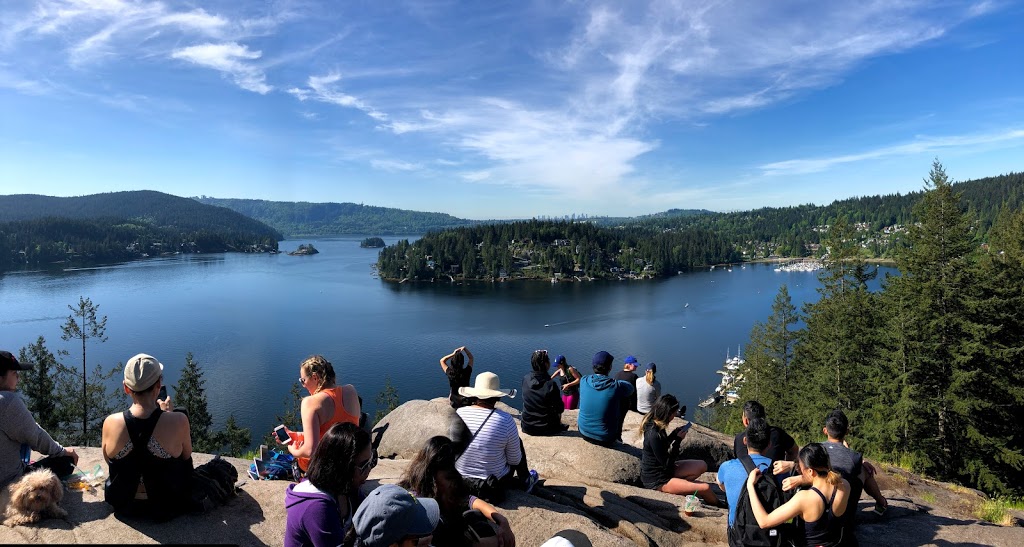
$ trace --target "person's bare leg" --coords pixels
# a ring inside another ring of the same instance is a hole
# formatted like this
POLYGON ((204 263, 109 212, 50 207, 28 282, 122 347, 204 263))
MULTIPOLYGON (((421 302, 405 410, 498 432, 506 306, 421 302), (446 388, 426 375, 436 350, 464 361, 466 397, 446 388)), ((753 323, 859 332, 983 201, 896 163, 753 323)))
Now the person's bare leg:
POLYGON ((687 495, 695 493, 706 503, 713 506, 717 505, 718 501, 716 496, 708 483, 698 482, 680 478, 673 478, 659 489, 663 492, 678 495, 687 495))

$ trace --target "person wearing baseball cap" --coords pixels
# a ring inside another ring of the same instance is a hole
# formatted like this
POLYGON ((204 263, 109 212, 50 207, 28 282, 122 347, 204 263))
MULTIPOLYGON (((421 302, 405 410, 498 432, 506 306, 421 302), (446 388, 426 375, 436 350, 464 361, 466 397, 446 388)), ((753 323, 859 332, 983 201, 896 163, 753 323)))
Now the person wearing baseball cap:
POLYGON ((430 546, 432 538, 432 534, 440 519, 440 510, 436 501, 430 498, 415 497, 401 487, 389 484, 384 484, 373 490, 361 503, 353 518, 353 524, 348 533, 343 544, 347 547, 405 547, 430 546))
POLYGON ((127 411, 110 415, 104 420, 102 434, 103 455, 109 466, 109 477, 105 489, 105 500, 120 515, 149 517, 162 520, 170 518, 190 508, 192 476, 192 444, 187 414, 174 411, 170 397, 159 399, 162 382, 163 365, 154 357, 141 353, 129 358, 124 369, 123 391, 133 401, 127 411))
POLYGON ((12 353, 0 350, 0 489, 29 471, 44 468, 50 469, 60 477, 69 476, 78 460, 78 456, 73 449, 63 447, 38 425, 21 396, 16 393, 21 372, 31 370, 33 365, 19 362, 12 353), (30 465, 29 460, 32 450, 48 456, 30 465))
POLYGON ((594 374, 585 376, 580 383, 580 401, 578 419, 578 429, 584 440, 601 446, 610 447, 621 437, 624 409, 628 409, 630 396, 635 392, 635 386, 629 382, 617 380, 608 376, 615 358, 606 351, 599 351, 592 360, 594 374))

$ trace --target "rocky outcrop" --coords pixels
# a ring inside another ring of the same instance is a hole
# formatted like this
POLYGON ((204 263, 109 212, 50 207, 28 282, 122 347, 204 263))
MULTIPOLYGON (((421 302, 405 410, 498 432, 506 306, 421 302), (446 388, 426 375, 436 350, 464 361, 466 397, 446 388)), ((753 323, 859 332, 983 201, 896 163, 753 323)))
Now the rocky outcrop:
MULTIPOLYGON (((726 510, 706 507, 688 518, 681 513, 681 498, 637 487, 639 443, 634 432, 641 416, 628 416, 624 443, 615 449, 598 448, 582 440, 575 429, 575 414, 567 412, 563 420, 572 426, 568 432, 554 437, 523 437, 531 467, 538 469, 543 480, 531 495, 513 491, 499 509, 508 517, 521 547, 535 547, 557 533, 571 539, 576 547, 711 545, 725 546, 726 510)), ((68 492, 62 505, 69 513, 67 520, 50 519, 33 526, 10 528, 0 525, 0 544, 99 543, 138 544, 165 543, 230 543, 242 545, 282 545, 286 516, 283 501, 286 481, 253 481, 243 478, 236 498, 206 514, 181 516, 167 523, 116 519, 103 501, 102 491, 68 492)), ((971 545, 1024 546, 1024 528, 997 526, 979 522, 970 515, 983 498, 976 492, 927 480, 894 468, 880 466, 879 484, 890 501, 890 509, 882 518, 870 512, 872 505, 866 497, 857 508, 862 523, 857 534, 861 544, 869 547, 897 545, 971 545)), ((398 457, 384 460, 372 471, 366 487, 397 482, 408 464, 408 459, 431 435, 446 434, 452 412, 445 399, 406 402, 378 424, 374 436, 380 439, 380 454, 398 457)), ((704 459, 715 465, 730 454, 731 438, 694 425, 684 444, 684 457, 704 459)), ((81 448, 80 468, 89 469, 103 462, 99 448, 81 448)), ((228 458, 244 478, 249 461, 228 458)), ((209 455, 195 454, 196 465, 209 461, 209 455)), ((702 478, 714 482, 713 472, 702 478)), ((505 406, 516 417, 519 413, 505 406)))

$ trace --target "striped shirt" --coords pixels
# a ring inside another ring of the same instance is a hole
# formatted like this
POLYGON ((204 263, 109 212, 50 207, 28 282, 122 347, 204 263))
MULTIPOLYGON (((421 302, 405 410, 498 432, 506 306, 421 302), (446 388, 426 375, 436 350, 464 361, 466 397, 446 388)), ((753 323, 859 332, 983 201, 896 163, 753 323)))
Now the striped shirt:
POLYGON ((484 479, 492 475, 500 479, 510 472, 510 466, 516 466, 521 460, 522 453, 520 440, 514 419, 508 414, 500 410, 495 410, 488 420, 491 409, 474 406, 468 406, 455 410, 461 419, 465 422, 471 434, 477 433, 463 454, 456 462, 456 469, 465 477, 484 479))

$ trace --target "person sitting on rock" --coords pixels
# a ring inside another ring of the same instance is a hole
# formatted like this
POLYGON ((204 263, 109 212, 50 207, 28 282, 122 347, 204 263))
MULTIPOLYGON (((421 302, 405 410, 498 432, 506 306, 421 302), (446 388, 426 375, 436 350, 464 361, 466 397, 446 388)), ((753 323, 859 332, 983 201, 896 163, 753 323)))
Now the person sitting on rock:
MULTIPOLYGON (((770 445, 762 454, 773 461, 784 461, 795 462, 799 449, 793 438, 780 428, 773 426, 769 426, 770 445)), ((745 429, 752 419, 758 419, 767 420, 764 406, 757 401, 751 400, 744 404, 742 412, 742 422, 745 429)), ((743 441, 745 432, 741 431, 734 437, 734 452, 737 458, 747 454, 747 447, 743 441)))
POLYGON ((760 468, 756 468, 749 473, 746 485, 751 508, 758 525, 763 529, 777 527, 799 516, 803 523, 804 544, 808 547, 837 547, 844 544, 844 516, 848 511, 848 504, 851 499, 850 484, 831 468, 829 454, 820 443, 810 443, 798 453, 799 476, 803 484, 809 485, 809 489, 799 491, 787 502, 770 513, 766 511, 755 489, 756 481, 762 480, 760 468))
POLYGON ((502 397, 515 397, 515 389, 501 389, 499 377, 491 372, 482 372, 477 376, 473 387, 459 388, 459 394, 470 399, 472 404, 455 410, 459 418, 454 425, 452 438, 462 450, 455 467, 465 479, 471 493, 492 503, 500 503, 504 499, 506 489, 513 487, 524 487, 529 491, 536 479, 527 466, 524 448, 513 418, 507 413, 494 407, 502 397))
POLYGON ((636 382, 637 396, 637 411, 645 414, 648 413, 661 394, 661 384, 656 378, 656 372, 657 368, 656 364, 652 362, 646 366, 645 375, 643 379, 636 382))
POLYGON ((433 544, 455 547, 473 547, 492 544, 507 547, 515 547, 515 537, 506 518, 490 503, 470 494, 462 476, 455 467, 456 453, 455 445, 448 437, 436 436, 428 440, 426 444, 413 458, 398 484, 417 496, 425 496, 435 499, 440 507, 441 519, 434 533, 433 544))
MULTIPOLYGON (((842 410, 834 409, 826 418, 823 430, 828 440, 821 445, 827 450, 832 469, 838 472, 850 485, 850 500, 855 506, 863 491, 876 500, 874 512, 882 515, 887 509, 887 501, 882 495, 874 477, 873 468, 864 462, 861 454, 849 448, 845 440, 849 427, 848 419, 842 410)), ((854 533, 856 524, 856 510, 852 510, 843 520, 845 525, 843 545, 857 545, 854 533)), ((805 476, 794 476, 783 481, 783 487, 786 491, 803 486, 811 486, 805 476)), ((793 462, 776 462, 775 467, 775 474, 790 472, 794 466, 793 462)))
POLYGON ((138 354, 129 359, 125 366, 123 386, 124 392, 131 397, 132 403, 128 410, 106 417, 102 427, 102 453, 109 466, 109 478, 105 487, 105 501, 114 507, 115 513, 132 516, 145 516, 161 520, 170 518, 191 509, 192 461, 192 444, 188 417, 183 413, 175 412, 170 397, 158 401, 162 379, 163 365, 150 355, 138 354))
POLYGON ((369 493, 355 514, 352 525, 341 545, 345 547, 423 547, 432 545, 433 532, 440 519, 439 504, 431 498, 414 496, 404 489, 396 485, 386 484, 378 487, 369 493))
POLYGON ((621 437, 624 413, 623 409, 628 409, 630 395, 634 392, 634 385, 627 381, 616 380, 608 376, 614 357, 605 351, 600 351, 593 357, 593 368, 594 374, 585 376, 580 382, 580 405, 578 417, 578 428, 581 435, 587 441, 601 446, 610 447, 621 437))
POLYGON ((687 434, 687 430, 680 426, 670 433, 666 432, 667 426, 678 415, 680 406, 675 396, 667 394, 660 397, 640 424, 644 437, 641 465, 641 481, 646 488, 679 495, 697 494, 709 505, 717 505, 717 497, 711 489, 712 485, 694 480, 708 470, 707 463, 701 460, 677 460, 680 444, 687 434))
POLYGON ((333 547, 341 544, 351 523, 354 514, 364 497, 360 490, 377 461, 371 446, 371 436, 364 430, 350 423, 341 423, 333 425, 322 438, 311 461, 305 481, 288 485, 285 496, 287 514, 284 547, 333 547))
POLYGON ((39 469, 50 469, 60 477, 70 475, 78 461, 78 456, 73 449, 63 447, 41 428, 26 406, 24 399, 15 392, 17 388, 21 371, 31 370, 33 365, 19 362, 10 352, 0 350, 0 489, 25 473, 39 469), (32 450, 48 456, 30 465, 27 463, 32 450))
POLYGON ((336 386, 336 375, 332 364, 321 355, 315 355, 308 358, 300 364, 300 383, 311 395, 302 399, 300 411, 302 423, 302 433, 286 430, 292 442, 287 445, 287 449, 297 460, 300 469, 304 472, 308 470, 311 458, 315 451, 321 437, 336 423, 350 423, 359 426, 361 411, 359 395, 353 385, 336 386))
POLYGON ((472 354, 464 345, 440 359, 440 365, 448 380, 450 387, 449 401, 452 407, 456 409, 469 404, 466 399, 459 394, 458 390, 463 387, 468 387, 471 379, 474 358, 472 354))
POLYGON ((561 397, 565 410, 574 410, 578 407, 579 399, 579 385, 582 377, 576 368, 569 365, 564 355, 558 355, 554 364, 556 368, 551 377, 552 379, 559 378, 561 383, 561 397))
MULTIPOLYGON (((732 528, 736 518, 736 504, 749 477, 738 455, 737 459, 728 460, 720 465, 717 475, 717 481, 721 489, 725 491, 729 506, 728 527, 732 528)), ((772 460, 764 454, 770 446, 770 428, 764 419, 756 417, 748 421, 746 429, 741 435, 742 442, 745 446, 745 455, 750 457, 755 466, 767 470, 772 464, 772 460)))
POLYGON ((561 418, 564 408, 559 386, 549 375, 550 359, 546 350, 537 350, 532 355, 531 360, 532 372, 524 377, 522 383, 523 410, 521 418, 522 429, 525 434, 536 436, 554 435, 568 429, 561 422, 561 418))

